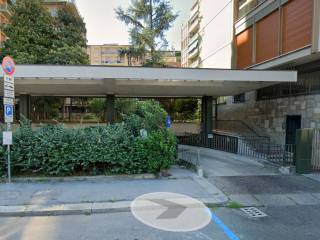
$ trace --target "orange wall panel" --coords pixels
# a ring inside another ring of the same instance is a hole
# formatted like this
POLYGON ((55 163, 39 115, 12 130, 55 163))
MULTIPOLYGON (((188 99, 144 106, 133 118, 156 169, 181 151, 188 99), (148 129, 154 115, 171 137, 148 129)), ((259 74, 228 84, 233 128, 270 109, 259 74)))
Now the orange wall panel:
POLYGON ((311 44, 312 38, 312 29, 313 7, 313 0, 292 0, 283 6, 282 11, 283 21, 282 38, 282 52, 285 53, 301 48, 307 45, 311 44))
POLYGON ((238 69, 242 69, 252 65, 252 60, 253 40, 253 32, 252 27, 250 27, 236 36, 237 57, 237 67, 238 69))
POLYGON ((279 44, 279 11, 275 11, 258 22, 257 21, 256 28, 256 62, 259 63, 273 58, 278 56, 279 52, 278 46, 279 44))

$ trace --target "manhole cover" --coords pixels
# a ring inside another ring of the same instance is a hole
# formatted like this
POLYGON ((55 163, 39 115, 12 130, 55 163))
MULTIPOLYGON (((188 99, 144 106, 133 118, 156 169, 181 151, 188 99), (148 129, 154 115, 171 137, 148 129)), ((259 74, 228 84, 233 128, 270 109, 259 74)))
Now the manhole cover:
POLYGON ((241 210, 249 216, 253 218, 260 218, 267 217, 267 214, 266 214, 257 208, 255 207, 248 207, 246 208, 241 208, 241 210))

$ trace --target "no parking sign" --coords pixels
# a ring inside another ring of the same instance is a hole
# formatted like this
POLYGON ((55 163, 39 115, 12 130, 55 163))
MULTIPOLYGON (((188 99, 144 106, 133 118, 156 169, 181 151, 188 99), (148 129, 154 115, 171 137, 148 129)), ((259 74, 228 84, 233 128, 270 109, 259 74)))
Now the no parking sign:
POLYGON ((12 76, 15 72, 15 65, 14 61, 11 57, 7 56, 3 59, 2 64, 2 68, 5 74, 9 76, 12 76))

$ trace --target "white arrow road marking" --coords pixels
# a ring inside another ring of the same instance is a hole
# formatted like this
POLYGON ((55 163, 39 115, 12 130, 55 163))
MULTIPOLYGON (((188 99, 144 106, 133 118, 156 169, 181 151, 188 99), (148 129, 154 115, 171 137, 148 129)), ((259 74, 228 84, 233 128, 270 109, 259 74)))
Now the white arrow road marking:
POLYGON ((167 210, 157 217, 157 219, 174 219, 180 216, 180 215, 188 208, 180 204, 174 203, 174 202, 163 199, 150 199, 149 201, 153 202, 162 206, 167 207, 167 210))

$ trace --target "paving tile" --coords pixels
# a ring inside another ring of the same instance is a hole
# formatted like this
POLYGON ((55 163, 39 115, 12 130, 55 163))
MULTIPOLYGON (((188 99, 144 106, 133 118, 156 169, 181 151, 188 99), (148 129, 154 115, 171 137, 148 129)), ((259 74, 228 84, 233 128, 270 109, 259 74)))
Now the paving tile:
POLYGON ((285 195, 283 194, 257 194, 253 196, 258 199, 259 203, 260 201, 263 205, 268 206, 292 206, 296 205, 296 203, 285 195))
POLYGON ((263 205, 252 195, 248 194, 234 194, 229 196, 230 200, 235 202, 239 203, 244 206, 259 206, 263 205))
POLYGON ((319 200, 320 200, 320 193, 312 193, 312 197, 313 196, 319 200))
POLYGON ((319 205, 320 203, 320 199, 317 199, 316 197, 309 193, 300 193, 298 194, 287 194, 288 197, 296 203, 300 205, 319 205))

